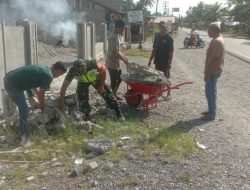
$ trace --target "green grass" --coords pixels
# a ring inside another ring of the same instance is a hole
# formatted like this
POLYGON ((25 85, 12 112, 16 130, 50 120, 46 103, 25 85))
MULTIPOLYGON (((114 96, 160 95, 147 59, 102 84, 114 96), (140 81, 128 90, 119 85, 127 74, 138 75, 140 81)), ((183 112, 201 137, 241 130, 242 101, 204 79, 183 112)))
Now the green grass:
POLYGON ((140 184, 140 181, 135 177, 130 177, 123 179, 119 181, 119 185, 123 187, 132 186, 136 186, 140 184))
MULTIPOLYGON (((94 138, 107 139, 115 143, 119 141, 122 136, 129 136, 130 140, 124 142, 125 144, 139 146, 144 152, 143 157, 149 157, 156 152, 164 152, 166 156, 176 161, 178 161, 186 158, 196 150, 195 139, 189 132, 184 132, 174 127, 169 126, 165 124, 153 126, 150 127, 147 122, 143 122, 143 118, 148 116, 144 113, 136 114, 131 111, 126 115, 127 121, 125 122, 117 122, 113 120, 98 120, 96 123, 105 129, 98 128, 94 129, 94 138), (155 130, 154 128, 158 128, 160 130, 155 130)), ((35 137, 34 140, 34 144, 30 152, 11 155, 0 155, 0 159, 7 159, 10 161, 20 160, 18 161, 29 161, 34 164, 38 161, 48 161, 55 157, 60 159, 59 161, 70 167, 72 162, 69 158, 73 155, 80 156, 84 156, 85 154, 82 150, 85 142, 88 138, 88 133, 81 131, 71 123, 68 121, 66 129, 59 131, 55 131, 45 138, 35 137)), ((102 155, 102 159, 109 159, 114 162, 117 162, 127 155, 127 152, 113 148, 109 153, 102 155)))
POLYGON ((161 131, 151 139, 151 142, 155 144, 159 149, 159 151, 164 152, 165 152, 167 157, 174 161, 178 162, 184 159, 185 159, 192 154, 196 150, 195 139, 190 133, 184 132, 180 130, 173 127, 163 127, 165 126, 161 127, 161 131))
MULTIPOLYGON (((114 146, 111 151, 92 159, 100 163, 104 160, 108 160, 114 163, 116 163, 123 159, 130 153, 134 154, 138 157, 146 160, 155 155, 158 155, 167 160, 179 163, 188 158, 193 153, 196 151, 195 139, 189 132, 180 130, 175 125, 171 126, 165 123, 163 124, 156 124, 151 126, 143 119, 148 117, 148 113, 141 112, 135 109, 130 109, 129 111, 125 112, 126 122, 116 122, 118 121, 108 119, 104 120, 97 120, 97 124, 103 127, 105 129, 95 128, 94 131, 94 138, 101 139, 106 139, 111 141, 115 144, 124 136, 129 136, 130 140, 125 140, 124 144, 130 147, 129 151, 122 150, 114 146)), ((53 158, 57 158, 68 170, 72 169, 73 165, 72 154, 76 157, 85 157, 86 154, 83 150, 84 145, 88 140, 88 134, 72 124, 71 122, 67 122, 66 129, 58 131, 58 130, 53 131, 49 136, 43 138, 39 137, 34 137, 34 145, 31 147, 30 152, 15 154, 0 154, 0 160, 8 160, 10 163, 14 161, 28 161, 29 168, 33 168, 34 173, 36 173, 34 168, 37 168, 40 164, 36 161, 49 161, 53 158)), ((18 167, 14 168, 11 168, 10 175, 17 178, 16 183, 22 184, 29 175, 30 172, 18 167)), ((133 185, 139 184, 139 181, 135 177, 120 181, 122 186, 133 185)), ((184 182, 187 177, 184 176, 184 182)), ((45 170, 42 168, 38 169, 39 170, 45 170)))
POLYGON ((190 182, 191 178, 192 177, 190 173, 186 172, 184 173, 180 176, 180 180, 183 182, 190 182))
POLYGON ((151 51, 147 50, 139 49, 129 49, 123 52, 125 56, 140 56, 144 58, 149 58, 151 54, 151 51))

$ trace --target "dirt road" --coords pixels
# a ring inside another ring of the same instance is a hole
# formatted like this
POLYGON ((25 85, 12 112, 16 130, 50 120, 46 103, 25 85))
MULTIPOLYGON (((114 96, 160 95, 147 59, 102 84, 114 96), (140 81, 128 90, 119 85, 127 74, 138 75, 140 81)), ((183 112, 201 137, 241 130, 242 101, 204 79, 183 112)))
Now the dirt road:
MULTIPOLYGON (((182 163, 170 163, 158 156, 154 156, 146 160, 136 157, 132 157, 123 159, 113 166, 107 177, 103 178, 101 175, 101 166, 90 176, 79 177, 74 180, 68 177, 68 173, 62 174, 65 177, 52 176, 45 182, 42 178, 37 186, 53 187, 53 189, 85 189, 80 187, 73 188, 73 182, 84 180, 95 183, 93 189, 108 190, 110 189, 115 190, 125 189, 148 190, 182 190, 186 189, 193 190, 250 190, 250 120, 249 116, 250 110, 250 103, 249 99, 250 91, 249 75, 250 71, 250 64, 242 61, 228 54, 225 55, 225 63, 223 73, 218 82, 218 109, 217 120, 210 122, 205 122, 200 120, 200 113, 207 110, 207 105, 204 93, 203 73, 207 43, 204 49, 184 49, 183 45, 183 41, 185 34, 180 31, 175 39, 175 49, 171 75, 171 80, 173 84, 188 81, 194 81, 193 85, 184 86, 181 90, 172 91, 172 100, 169 102, 159 102, 158 108, 149 112, 148 116, 145 120, 153 125, 157 122, 169 123, 185 132, 190 132, 194 134, 199 143, 206 146, 207 148, 196 153, 187 160, 182 163), (140 180, 138 185, 121 188, 118 181, 132 176, 140 180)), ((57 60, 67 61, 74 60, 76 55, 75 51, 59 51, 57 55, 53 55, 53 59, 46 57, 40 59, 42 63, 50 64, 57 60)), ((147 63, 148 59, 137 57, 130 57, 130 61, 134 61, 143 64, 147 63)), ((18 189, 10 184, 11 189, 18 189)), ((57 85, 53 84, 53 88, 60 86, 56 83, 57 85)), ((121 91, 125 92, 125 86, 121 91)), ((150 43, 147 48, 152 47, 150 43)), ((61 82, 62 78, 57 80, 61 82)))
MULTIPOLYGON (((169 102, 160 102, 157 109, 151 111, 147 119, 149 123, 161 122, 166 121, 174 125, 187 131, 194 133, 198 141, 207 147, 203 155, 191 157, 189 161, 183 165, 165 164, 160 160, 153 158, 147 162, 140 160, 123 160, 114 168, 109 181, 102 181, 96 185, 96 189, 120 189, 120 186, 116 184, 116 180, 130 174, 139 178, 142 183, 134 189, 169 189, 216 190, 220 189, 225 190, 250 190, 250 120, 249 116, 250 110, 250 103, 249 99, 250 89, 249 77, 250 69, 250 64, 242 61, 228 54, 225 55, 225 60, 224 71, 218 82, 218 116, 215 122, 202 122, 200 113, 207 110, 207 105, 204 93, 203 71, 205 59, 205 55, 208 44, 202 49, 184 49, 183 44, 185 33, 180 31, 175 40, 175 50, 171 76, 172 78, 172 83, 176 83, 188 81, 194 81, 193 85, 186 86, 181 89, 172 92, 173 99, 169 102), (183 182, 179 177, 186 173, 190 174, 190 178, 188 182, 183 182), (122 168, 127 168, 125 173, 122 168)), ((135 61, 142 64, 146 64, 148 60, 140 57, 131 57, 130 60, 135 61)), ((91 176, 92 180, 98 180, 97 176, 91 176)), ((152 48, 152 45, 147 46, 152 48)))
MULTIPOLYGON (((157 186, 157 189, 201 189, 246 190, 250 189, 250 120, 249 116, 250 110, 250 103, 249 99, 250 89, 249 77, 250 69, 250 64, 240 60, 228 54, 225 55, 225 63, 223 73, 218 82, 218 116, 215 122, 202 122, 200 113, 207 110, 207 105, 204 92, 203 72, 206 52, 208 44, 202 49, 185 49, 183 46, 184 33, 180 31, 175 40, 175 50, 171 76, 172 78, 172 83, 177 83, 185 81, 193 81, 194 85, 183 87, 181 90, 172 92, 173 99, 168 103, 161 103, 157 110, 151 111, 151 115, 148 122, 162 121, 166 120, 173 123, 179 121, 176 126, 188 131, 191 130, 196 136, 198 141, 207 147, 205 156, 201 158, 194 158, 190 160, 190 163, 183 167, 176 167, 175 171, 169 166, 161 166, 168 170, 171 174, 165 174, 165 177, 156 172, 151 177, 160 182, 155 186, 147 186, 147 189, 153 189, 157 186), (183 183, 178 181, 178 177, 184 171, 191 172, 191 179, 189 183, 183 183), (153 176, 156 175, 159 179, 162 177, 167 179, 170 175, 174 183, 165 182, 161 182, 153 176)), ((131 57, 132 60, 143 63, 147 63, 147 59, 131 57)), ((151 168, 149 162, 144 169, 151 168)), ((133 172, 138 173, 135 169, 133 172)))

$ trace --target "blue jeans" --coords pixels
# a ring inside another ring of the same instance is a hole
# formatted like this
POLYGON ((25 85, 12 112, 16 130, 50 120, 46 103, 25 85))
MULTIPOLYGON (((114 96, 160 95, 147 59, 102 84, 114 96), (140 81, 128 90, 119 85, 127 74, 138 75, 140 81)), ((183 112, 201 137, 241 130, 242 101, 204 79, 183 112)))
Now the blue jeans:
POLYGON ((217 92, 217 81, 220 76, 221 73, 218 73, 211 75, 210 79, 205 83, 205 92, 207 100, 208 106, 208 111, 211 116, 215 117, 216 115, 216 108, 217 92))
POLYGON ((8 94, 15 103, 17 105, 19 112, 19 121, 20 131, 21 135, 24 135, 29 136, 30 132, 28 128, 27 121, 29 110, 28 106, 27 105, 25 97, 24 92, 25 91, 21 90, 13 85, 9 84, 10 85, 5 86, 5 88, 8 93, 8 94))

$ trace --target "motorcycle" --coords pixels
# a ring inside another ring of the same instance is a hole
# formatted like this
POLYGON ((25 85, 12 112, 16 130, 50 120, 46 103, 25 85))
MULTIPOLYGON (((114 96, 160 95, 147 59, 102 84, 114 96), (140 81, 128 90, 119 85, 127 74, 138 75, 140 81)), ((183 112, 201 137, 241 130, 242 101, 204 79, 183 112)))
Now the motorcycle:
POLYGON ((191 37, 185 37, 183 44, 184 42, 184 46, 185 48, 192 47, 192 48, 194 47, 198 48, 196 47, 202 48, 206 45, 205 44, 202 38, 203 37, 201 37, 198 35, 196 35, 196 39, 193 43, 193 41, 191 37))

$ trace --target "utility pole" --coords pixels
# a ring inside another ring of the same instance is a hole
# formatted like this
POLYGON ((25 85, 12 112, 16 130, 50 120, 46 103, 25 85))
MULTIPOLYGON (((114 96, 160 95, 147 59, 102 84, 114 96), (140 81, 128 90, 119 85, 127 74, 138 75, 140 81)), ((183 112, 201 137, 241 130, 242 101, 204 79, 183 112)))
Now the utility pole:
POLYGON ((170 15, 169 6, 169 1, 167 0, 163 2, 163 4, 164 16, 169 16, 170 15))

